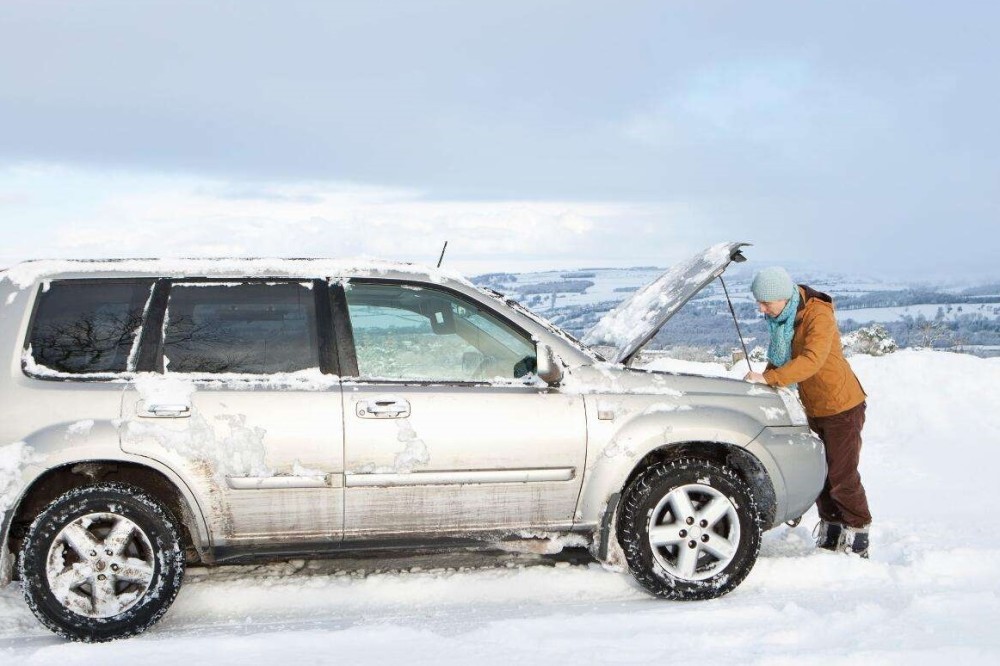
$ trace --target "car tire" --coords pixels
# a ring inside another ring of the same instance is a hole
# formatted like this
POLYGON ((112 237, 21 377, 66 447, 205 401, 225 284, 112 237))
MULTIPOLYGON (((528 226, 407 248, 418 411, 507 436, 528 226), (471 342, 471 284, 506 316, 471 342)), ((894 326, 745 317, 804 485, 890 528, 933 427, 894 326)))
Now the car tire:
POLYGON ((632 575, 646 590, 659 597, 677 600, 701 600, 719 597, 735 589, 752 569, 759 552, 762 528, 761 515, 749 486, 733 469, 712 461, 693 458, 682 458, 653 464, 640 473, 625 490, 617 521, 618 538, 632 575))
POLYGON ((54 500, 34 520, 24 541, 20 563, 20 573, 25 598, 34 615, 49 629, 71 640, 89 642, 100 642, 124 638, 141 633, 158 621, 171 605, 182 582, 185 561, 174 519, 158 500, 138 488, 118 483, 102 483, 71 490, 54 500))

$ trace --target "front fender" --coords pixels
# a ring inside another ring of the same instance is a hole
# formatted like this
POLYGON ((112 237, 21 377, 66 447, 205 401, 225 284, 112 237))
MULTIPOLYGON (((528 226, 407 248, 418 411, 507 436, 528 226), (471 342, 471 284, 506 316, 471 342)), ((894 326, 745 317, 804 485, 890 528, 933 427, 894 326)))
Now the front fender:
POLYGON ((590 434, 585 475, 576 514, 578 526, 594 527, 599 526, 611 495, 623 490, 628 479, 641 461, 652 452, 677 445, 697 442, 744 449, 765 427, 742 412, 715 406, 655 410, 636 401, 632 406, 628 396, 616 397, 613 419, 590 418, 599 413, 598 403, 602 402, 600 414, 608 415, 607 400, 594 397, 588 407, 590 434))

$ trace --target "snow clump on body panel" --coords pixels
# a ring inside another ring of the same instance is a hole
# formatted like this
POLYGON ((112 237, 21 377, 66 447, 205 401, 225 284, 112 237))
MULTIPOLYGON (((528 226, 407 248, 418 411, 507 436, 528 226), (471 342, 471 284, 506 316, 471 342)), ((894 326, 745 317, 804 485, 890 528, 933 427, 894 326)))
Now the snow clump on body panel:
POLYGON ((581 372, 565 376, 560 387, 562 393, 574 395, 610 395, 657 395, 678 398, 684 397, 685 393, 673 387, 669 378, 652 374, 645 376, 641 382, 629 381, 627 375, 623 374, 621 366, 605 363, 596 363, 591 368, 596 371, 597 375, 583 376, 581 372))
POLYGON ((419 467, 426 466, 430 460, 430 451, 423 439, 418 436, 411 424, 399 420, 396 424, 397 430, 397 441, 404 445, 403 449, 395 453, 392 465, 377 465, 371 462, 359 465, 352 473, 361 474, 409 474, 419 467))
POLYGON ((767 420, 771 421, 778 420, 782 420, 786 413, 786 409, 767 407, 762 406, 760 408, 763 412, 767 420))
POLYGON ((128 381, 122 373, 110 372, 68 373, 54 370, 35 361, 33 348, 30 344, 22 353, 21 361, 24 372, 33 377, 46 377, 54 379, 66 379, 79 380, 83 378, 104 380, 113 383, 124 383, 128 381))
POLYGON ((22 441, 0 447, 0 520, 1 522, 4 512, 14 504, 23 484, 23 469, 29 465, 44 461, 44 456, 37 455, 29 445, 22 441))
MULTIPOLYGON (((191 384, 203 389, 215 389, 224 388, 236 390, 301 391, 321 391, 341 388, 339 376, 324 373, 318 368, 310 368, 296 371, 261 375, 237 373, 186 373, 182 376, 178 373, 168 373, 168 377, 191 384)), ((153 373, 152 377, 163 377, 153 373)))
POLYGON ((164 404, 190 405, 191 397, 197 389, 192 381, 175 376, 145 373, 136 377, 134 385, 142 401, 147 404, 157 403, 164 404))
POLYGON ((430 459, 430 452, 424 441, 417 434, 410 423, 397 422, 398 429, 397 440, 405 445, 404 449, 395 455, 393 471, 399 473, 408 473, 413 471, 415 467, 426 465, 430 459))
POLYGON ((312 468, 302 465, 301 461, 297 459, 293 462, 292 471, 292 476, 297 477, 319 477, 327 475, 323 470, 316 468, 312 468))
POLYGON ((643 413, 644 416, 659 413, 682 411, 688 411, 693 410, 693 407, 689 405, 681 405, 669 403, 656 403, 649 406, 643 413))
MULTIPOLYGON (((154 441, 165 449, 187 458, 210 462, 221 479, 226 476, 274 476, 265 461, 266 451, 263 440, 266 432, 262 427, 248 427, 246 414, 220 414, 212 422, 193 410, 191 416, 185 419, 184 428, 177 430, 158 420, 145 421, 137 417, 129 419, 125 424, 122 435, 125 442, 154 441)), ((144 407, 153 404, 191 406, 191 396, 197 391, 194 382, 176 377, 145 374, 136 378, 135 385, 144 407)))
POLYGON ((85 438, 89 435, 95 425, 95 420, 82 420, 71 424, 67 428, 66 439, 85 438))

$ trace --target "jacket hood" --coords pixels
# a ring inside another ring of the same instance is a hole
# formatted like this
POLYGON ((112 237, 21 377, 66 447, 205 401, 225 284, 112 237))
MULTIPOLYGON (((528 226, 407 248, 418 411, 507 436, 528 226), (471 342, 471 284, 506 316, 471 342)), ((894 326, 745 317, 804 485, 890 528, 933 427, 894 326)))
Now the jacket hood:
POLYGON ((715 245, 681 263, 677 264, 608 313, 591 329, 584 335, 583 342, 592 346, 615 347, 610 359, 617 363, 627 363, 660 329, 678 310, 711 281, 720 276, 732 261, 745 261, 739 249, 750 244, 741 242, 727 242, 715 245))
POLYGON ((832 304, 833 298, 829 295, 804 284, 800 284, 799 286, 802 290, 805 296, 804 301, 807 301, 811 299, 817 299, 832 304))
POLYGON ((801 291, 802 297, 799 303, 796 318, 800 317, 803 311, 807 305, 811 305, 825 307, 833 309, 833 298, 829 295, 804 284, 797 285, 801 291))

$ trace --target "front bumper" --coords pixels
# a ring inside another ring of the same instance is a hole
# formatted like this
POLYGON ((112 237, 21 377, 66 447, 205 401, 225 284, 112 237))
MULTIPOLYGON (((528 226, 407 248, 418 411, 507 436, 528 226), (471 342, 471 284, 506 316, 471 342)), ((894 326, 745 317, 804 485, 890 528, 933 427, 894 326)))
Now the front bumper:
POLYGON ((763 463, 772 481, 776 497, 776 509, 773 523, 770 527, 775 527, 783 522, 799 517, 807 511, 821 492, 826 479, 827 467, 823 442, 806 426, 785 426, 781 427, 766 427, 746 448, 763 463))

